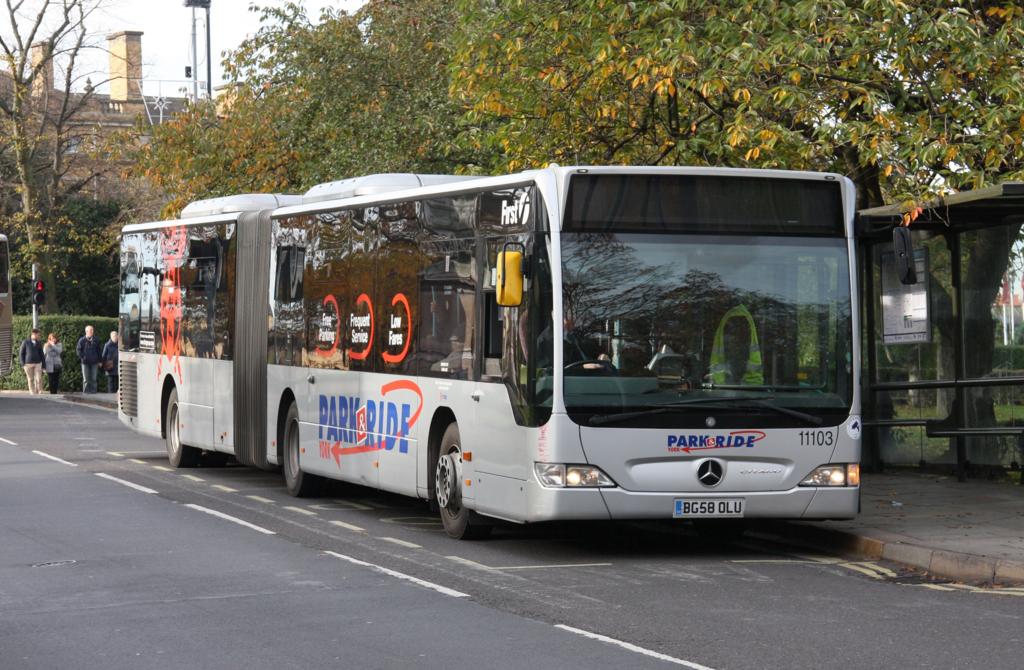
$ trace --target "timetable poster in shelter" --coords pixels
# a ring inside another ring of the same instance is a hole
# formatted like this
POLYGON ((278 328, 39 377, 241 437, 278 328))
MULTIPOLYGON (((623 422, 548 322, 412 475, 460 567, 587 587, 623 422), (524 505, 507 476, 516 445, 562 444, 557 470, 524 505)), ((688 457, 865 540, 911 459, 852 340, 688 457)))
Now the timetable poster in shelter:
POLYGON ((883 344, 926 343, 930 342, 930 332, 928 281, 928 260, 927 249, 916 249, 914 253, 914 258, 917 282, 913 284, 901 284, 896 269, 894 253, 881 253, 881 296, 883 324, 883 344))

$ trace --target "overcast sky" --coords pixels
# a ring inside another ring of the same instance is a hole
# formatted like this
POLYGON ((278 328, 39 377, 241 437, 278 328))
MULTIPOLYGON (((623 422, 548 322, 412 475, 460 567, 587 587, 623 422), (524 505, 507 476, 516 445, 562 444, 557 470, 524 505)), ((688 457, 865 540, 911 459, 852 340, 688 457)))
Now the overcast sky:
MULTIPOLYGON (((191 9, 184 6, 184 0, 102 0, 102 5, 93 15, 88 23, 89 30, 97 36, 96 44, 105 47, 107 34, 124 30, 142 30, 143 72, 146 95, 177 96, 180 88, 192 86, 184 77, 184 67, 191 64, 191 9)), ((211 0, 211 11, 213 78, 214 87, 222 83, 221 52, 234 48, 259 27, 258 13, 248 11, 253 0, 211 0)), ((109 55, 100 49, 90 50, 85 66, 79 71, 97 73, 92 79, 95 84, 107 78, 109 55)), ((301 0, 313 16, 317 16, 321 7, 330 7, 352 11, 363 4, 363 0, 301 0)), ((205 81, 205 27, 202 22, 205 12, 197 9, 200 22, 197 29, 199 37, 200 81, 205 81)), ((259 6, 278 6, 284 4, 283 0, 256 0, 259 6)), ((106 86, 98 86, 98 90, 105 91, 106 86)))

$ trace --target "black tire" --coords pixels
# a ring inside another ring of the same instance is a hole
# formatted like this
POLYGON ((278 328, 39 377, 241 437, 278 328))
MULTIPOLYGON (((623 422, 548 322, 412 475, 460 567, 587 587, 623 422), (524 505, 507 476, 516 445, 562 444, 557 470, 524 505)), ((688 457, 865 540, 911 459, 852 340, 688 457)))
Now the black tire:
POLYGON ((316 495, 321 487, 322 479, 317 476, 302 472, 299 464, 300 452, 298 410, 296 406, 293 402, 289 407, 283 427, 282 444, 282 470, 288 493, 295 497, 310 497, 316 495))
POLYGON ((462 469, 461 444, 457 424, 453 422, 448 426, 443 435, 434 474, 434 492, 443 526, 446 532, 451 538, 468 540, 481 539, 489 535, 493 526, 479 515, 463 506, 461 497, 462 483, 462 469))
POLYGON ((176 468, 192 468, 197 466, 201 455, 202 450, 183 444, 181 438, 177 392, 174 388, 169 396, 165 412, 165 442, 170 465, 176 468))

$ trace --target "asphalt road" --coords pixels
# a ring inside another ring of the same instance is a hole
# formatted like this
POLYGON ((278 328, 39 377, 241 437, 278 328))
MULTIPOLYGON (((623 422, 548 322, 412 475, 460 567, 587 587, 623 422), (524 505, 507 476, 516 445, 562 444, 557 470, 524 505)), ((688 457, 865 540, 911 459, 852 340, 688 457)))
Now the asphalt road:
POLYGON ((320 499, 298 500, 287 495, 279 475, 237 466, 172 471, 159 441, 139 436, 121 426, 112 411, 38 398, 0 396, 0 665, 4 670, 56 668, 456 668, 837 668, 1019 668, 1024 647, 1024 589, 991 589, 932 582, 887 563, 866 563, 800 553, 758 538, 716 547, 674 524, 560 524, 526 527, 500 526, 489 541, 459 542, 447 538, 424 503, 339 483, 320 499))

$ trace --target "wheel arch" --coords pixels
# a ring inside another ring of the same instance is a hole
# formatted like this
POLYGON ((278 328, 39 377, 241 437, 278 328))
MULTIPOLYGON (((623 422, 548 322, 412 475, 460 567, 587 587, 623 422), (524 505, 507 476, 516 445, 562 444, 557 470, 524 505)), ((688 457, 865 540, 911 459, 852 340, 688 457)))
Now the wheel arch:
POLYGON ((282 393, 278 405, 276 418, 275 441, 277 462, 279 466, 283 464, 283 443, 285 423, 287 415, 288 409, 291 405, 296 403, 295 395, 290 388, 286 388, 282 393))
POLYGON ((161 437, 166 438, 166 420, 169 398, 171 394, 176 388, 176 384, 172 375, 169 374, 165 376, 161 392, 161 400, 160 427, 161 437))
POLYGON ((432 504, 436 502, 434 479, 434 471, 436 467, 443 435, 448 426, 453 423, 458 423, 454 413, 449 407, 439 407, 432 416, 427 441, 427 483, 428 499, 432 504))

